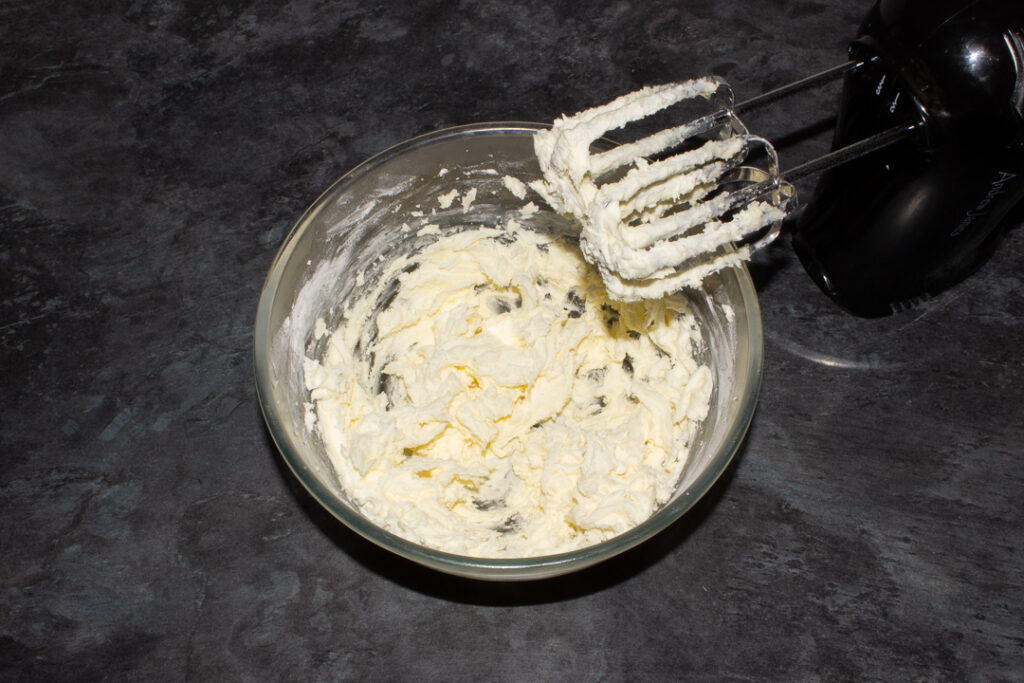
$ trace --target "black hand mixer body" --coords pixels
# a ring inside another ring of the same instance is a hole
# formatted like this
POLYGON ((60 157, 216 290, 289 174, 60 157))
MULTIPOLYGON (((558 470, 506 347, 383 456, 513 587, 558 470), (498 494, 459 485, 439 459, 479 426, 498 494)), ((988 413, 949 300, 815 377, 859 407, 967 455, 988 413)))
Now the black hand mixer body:
POLYGON ((864 65, 846 76, 834 140, 835 149, 904 122, 918 123, 913 136, 825 172, 798 222, 793 239, 794 248, 811 277, 838 305, 859 316, 878 317, 911 306, 964 279, 987 259, 999 239, 1006 214, 1024 197, 1024 4, 1020 0, 960 1, 938 0, 881 0, 871 9, 851 47, 851 57, 864 65))

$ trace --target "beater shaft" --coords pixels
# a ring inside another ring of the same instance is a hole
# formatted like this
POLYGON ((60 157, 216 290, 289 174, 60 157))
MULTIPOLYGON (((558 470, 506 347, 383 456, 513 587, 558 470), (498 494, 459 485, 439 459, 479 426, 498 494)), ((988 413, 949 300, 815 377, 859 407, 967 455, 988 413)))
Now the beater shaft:
POLYGON ((822 85, 856 71, 864 66, 865 62, 859 61, 840 64, 818 73, 779 87, 735 105, 732 110, 737 114, 747 112, 763 105, 771 103, 790 95, 801 91, 822 85))
MULTIPOLYGON (((792 182, 810 175, 827 170, 885 147, 908 137, 920 126, 920 121, 915 123, 898 125, 799 165, 781 174, 786 180, 792 182)), ((772 103, 796 93, 823 85, 829 82, 855 72, 867 65, 868 61, 852 61, 828 68, 818 73, 784 85, 732 106, 732 112, 737 115, 751 111, 764 105, 772 103)), ((766 190, 759 192, 748 192, 746 196, 755 196, 766 190)))
POLYGON ((920 128, 920 122, 913 122, 892 127, 797 166, 784 173, 785 178, 791 182, 816 173, 828 170, 842 164, 883 148, 908 137, 920 128))

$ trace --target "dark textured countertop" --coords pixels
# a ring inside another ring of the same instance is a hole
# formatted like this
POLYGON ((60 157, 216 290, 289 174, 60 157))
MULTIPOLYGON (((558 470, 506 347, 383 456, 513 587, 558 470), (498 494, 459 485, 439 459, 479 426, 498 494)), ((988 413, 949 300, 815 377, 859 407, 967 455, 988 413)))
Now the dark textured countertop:
MULTIPOLYGON (((1024 230, 1011 230, 995 255, 973 278, 913 311, 873 322, 842 314, 812 285, 784 239, 760 254, 753 268, 763 308, 767 362, 761 401, 745 445, 728 473, 691 514, 649 544, 583 573, 540 583, 482 584, 439 575, 397 559, 356 537, 319 509, 282 464, 260 416, 252 379, 252 327, 260 287, 278 246, 303 209, 340 174, 391 143, 440 127, 483 120, 549 120, 647 84, 716 72, 745 97, 837 63, 870 3, 866 0, 542 2, 141 2, 12 2, 0 2, 0 349, 5 397, 0 412, 0 678, 7 680, 693 680, 1019 680, 1024 674, 1024 465, 1024 230)), ((788 143, 780 150, 787 165, 827 148, 836 88, 764 112, 752 128, 788 143)))

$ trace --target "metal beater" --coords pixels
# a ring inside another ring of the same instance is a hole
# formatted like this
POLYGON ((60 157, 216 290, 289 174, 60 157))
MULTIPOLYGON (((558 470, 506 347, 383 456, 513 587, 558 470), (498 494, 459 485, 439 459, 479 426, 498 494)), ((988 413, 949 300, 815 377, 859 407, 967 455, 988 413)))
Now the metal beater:
POLYGON ((849 50, 851 61, 736 105, 725 81, 710 79, 649 89, 642 95, 651 112, 697 96, 709 100, 711 113, 613 150, 590 154, 589 145, 597 136, 631 121, 612 109, 591 109, 587 137, 578 137, 579 120, 555 122, 563 145, 541 160, 542 167, 566 171, 574 155, 587 154, 592 183, 584 188, 571 177, 563 194, 576 194, 574 214, 582 219, 585 254, 588 220, 599 222, 611 207, 627 228, 614 245, 619 257, 610 264, 596 257, 611 291, 662 278, 686 283, 686 269, 722 267, 733 258, 727 244, 739 244, 742 257, 773 240, 781 230, 780 216, 797 206, 791 182, 822 172, 815 194, 796 223, 792 244, 807 271, 824 292, 847 311, 866 317, 882 316, 916 304, 969 276, 992 252, 1009 211, 1024 198, 1024 3, 1001 0, 880 0, 870 10, 849 50), (749 133, 739 116, 756 108, 838 78, 845 78, 831 153, 782 173, 772 144, 749 133), (761 222, 737 219, 753 205, 761 222), (674 268, 668 268, 652 256, 667 258, 674 268))

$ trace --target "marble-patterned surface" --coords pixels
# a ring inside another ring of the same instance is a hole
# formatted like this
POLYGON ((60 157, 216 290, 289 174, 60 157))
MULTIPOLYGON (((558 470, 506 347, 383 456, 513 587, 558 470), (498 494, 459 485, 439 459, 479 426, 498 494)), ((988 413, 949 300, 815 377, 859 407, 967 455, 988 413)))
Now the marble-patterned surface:
MULTIPOLYGON (((421 570, 367 544, 321 512, 282 465, 263 425, 252 384, 251 329, 261 282, 290 224, 331 180, 376 151, 415 134, 452 124, 501 119, 548 120, 642 85, 714 72, 747 96, 840 61, 868 0, 663 0, 584 3, 519 0, 470 2, 170 1, 104 3, 0 1, 0 357, 5 397, 0 410, 0 674, 3 680, 1007 680, 1024 677, 1024 465, 1024 231, 1015 229, 979 274, 918 310, 877 322, 853 318, 836 311, 807 278, 783 241, 760 255, 754 267, 765 315, 767 365, 761 404, 745 446, 728 474, 694 512, 648 545, 579 575, 537 584, 478 584, 421 570)), ((834 90, 762 113, 753 127, 784 142, 783 161, 794 163, 826 148, 834 90)))

